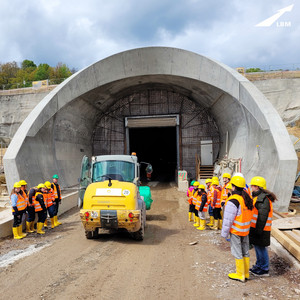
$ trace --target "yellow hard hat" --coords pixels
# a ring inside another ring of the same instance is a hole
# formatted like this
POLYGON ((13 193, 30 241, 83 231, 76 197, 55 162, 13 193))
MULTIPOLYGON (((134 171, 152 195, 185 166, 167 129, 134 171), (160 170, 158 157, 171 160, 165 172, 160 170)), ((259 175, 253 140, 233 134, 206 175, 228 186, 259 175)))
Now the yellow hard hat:
POLYGON ((250 185, 252 185, 260 187, 263 189, 266 189, 266 181, 263 177, 257 176, 255 178, 254 176, 251 180, 250 185))
POLYGON ((212 182, 211 184, 214 185, 219 185, 219 180, 215 177, 213 177, 212 182))
POLYGON ((199 189, 204 189, 205 191, 205 186, 202 184, 200 184, 199 187, 199 189))
POLYGON ((27 182, 24 180, 20 180, 19 182, 22 187, 23 184, 23 186, 27 185, 27 182))
POLYGON ((212 180, 218 180, 220 179, 216 176, 212 177, 212 180))
POLYGON ((19 182, 15 182, 13 187, 16 188, 21 188, 21 184, 19 182))
POLYGON ((224 173, 223 176, 223 178, 226 178, 231 179, 231 175, 228 173, 224 173))
POLYGON ((51 183, 48 181, 47 181, 43 184, 45 185, 47 189, 51 189, 51 183))
POLYGON ((207 179, 206 179, 205 183, 211 183, 212 181, 213 180, 209 178, 207 179))
POLYGON ((193 185, 195 187, 197 187, 201 184, 197 181, 195 181, 193 185))
POLYGON ((233 176, 231 180, 231 184, 241 188, 244 188, 246 186, 246 182, 244 178, 240 176, 235 176, 237 175, 233 176))
POLYGON ((226 187, 227 189, 231 189, 232 191, 232 184, 230 183, 228 183, 226 187))
POLYGON ((45 188, 47 187, 42 183, 40 183, 37 187, 38 189, 45 188))

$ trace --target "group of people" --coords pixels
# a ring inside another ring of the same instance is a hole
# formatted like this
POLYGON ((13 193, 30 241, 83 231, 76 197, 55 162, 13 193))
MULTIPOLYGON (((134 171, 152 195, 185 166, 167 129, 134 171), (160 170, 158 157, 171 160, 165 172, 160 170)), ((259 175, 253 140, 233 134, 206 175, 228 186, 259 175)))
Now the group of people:
POLYGON ((187 193, 189 205, 189 221, 199 230, 205 230, 207 225, 214 230, 221 230, 221 236, 230 242, 232 255, 235 257, 236 267, 236 272, 228 274, 230 279, 238 280, 244 282, 249 278, 249 270, 253 275, 260 276, 269 276, 269 259, 267 247, 270 245, 270 238, 273 210, 273 202, 277 200, 276 196, 271 191, 267 190, 265 178, 258 176, 253 177, 250 182, 251 190, 248 186, 242 173, 235 173, 233 177, 228 173, 224 173, 222 177, 224 185, 220 185, 218 177, 209 178, 205 180, 206 187, 197 181, 192 181, 187 193), (256 263, 250 269, 250 261, 249 250, 253 245, 256 255, 256 263), (208 212, 210 217, 208 225, 206 223, 206 212, 208 212))
POLYGON ((61 202, 61 191, 60 186, 58 183, 59 176, 55 174, 52 179, 52 184, 49 180, 27 190, 27 182, 24 180, 20 180, 19 182, 15 182, 12 190, 10 196, 12 206, 13 222, 13 226, 12 230, 14 239, 21 239, 27 236, 27 233, 31 233, 35 232, 35 226, 37 234, 46 234, 42 227, 48 227, 47 220, 47 215, 49 214, 51 222, 51 228, 61 225, 57 217, 59 206, 61 202), (26 219, 26 233, 23 233, 23 219, 26 219), (35 225, 36 214, 37 217, 36 227, 35 225))

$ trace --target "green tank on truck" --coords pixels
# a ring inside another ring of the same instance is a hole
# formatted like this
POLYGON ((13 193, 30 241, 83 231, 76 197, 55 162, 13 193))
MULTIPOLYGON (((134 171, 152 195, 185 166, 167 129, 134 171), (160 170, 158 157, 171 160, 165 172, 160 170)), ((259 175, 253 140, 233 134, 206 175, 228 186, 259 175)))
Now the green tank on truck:
POLYGON ((143 241, 146 221, 146 206, 139 192, 140 178, 139 174, 140 170, 137 156, 133 155, 104 155, 102 156, 95 156, 90 159, 86 156, 83 157, 79 192, 80 217, 85 230, 86 239, 96 238, 101 232, 115 232, 121 230, 125 230, 129 232, 133 239, 143 241))

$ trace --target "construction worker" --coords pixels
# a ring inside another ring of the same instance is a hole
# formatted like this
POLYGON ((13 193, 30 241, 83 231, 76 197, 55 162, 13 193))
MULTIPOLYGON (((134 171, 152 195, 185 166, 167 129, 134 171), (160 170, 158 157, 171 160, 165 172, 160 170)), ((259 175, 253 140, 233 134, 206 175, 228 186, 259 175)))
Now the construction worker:
POLYGON ((23 215, 26 211, 26 201, 22 196, 20 190, 21 192, 21 186, 19 182, 15 182, 10 196, 12 207, 12 212, 14 219, 13 224, 13 228, 12 228, 14 239, 21 239, 27 236, 25 235, 27 234, 22 233, 22 219, 23 215))
POLYGON ((34 227, 35 221, 35 215, 36 217, 35 210, 35 196, 37 189, 37 187, 31 187, 28 193, 28 199, 29 205, 27 208, 27 211, 29 206, 30 207, 30 213, 28 212, 28 220, 30 228, 30 231, 34 232, 35 231, 34 227))
POLYGON ((223 184, 224 184, 222 188, 221 201, 221 206, 223 207, 228 197, 228 189, 227 187, 230 182, 231 176, 229 173, 224 173, 222 177, 223 179, 223 184))
POLYGON ((208 180, 207 178, 205 182, 206 184, 206 188, 208 204, 208 208, 210 219, 209 223, 207 223, 208 226, 212 226, 214 225, 213 210, 211 206, 211 185, 212 179, 208 178, 208 180))
POLYGON ((250 225, 252 216, 253 202, 251 198, 244 190, 246 183, 245 179, 240 176, 235 176, 231 178, 232 189, 233 191, 226 204, 224 212, 223 227, 222 226, 221 236, 227 239, 230 234, 231 253, 235 257, 236 267, 236 273, 232 273, 228 274, 229 279, 244 281, 249 278, 249 265, 250 261, 249 254, 249 237, 250 225))
MULTIPOLYGON (((245 188, 244 189, 248 194, 251 198, 251 192, 250 187, 246 184, 245 188)), ((238 172, 234 173, 234 176, 240 176, 244 178, 244 175, 242 174, 243 173, 238 172)))
POLYGON ((222 227, 221 206, 221 191, 222 191, 219 185, 219 181, 217 178, 213 178, 212 180, 211 187, 211 199, 210 199, 213 212, 214 224, 212 228, 211 226, 211 229, 216 230, 223 228, 222 227))
POLYGON ((198 212, 199 219, 200 223, 200 226, 196 228, 199 230, 205 230, 206 228, 206 219, 205 212, 207 212, 208 203, 207 199, 207 195, 205 191, 205 186, 202 184, 200 184, 198 188, 197 203, 195 207, 195 208, 198 212))
POLYGON ((42 229, 46 218, 47 216, 47 209, 44 202, 44 197, 43 195, 46 191, 46 186, 42 183, 41 183, 37 186, 37 190, 35 194, 34 204, 35 208, 35 212, 38 214, 37 229, 37 233, 40 234, 45 234, 45 233, 42 229))
POLYGON ((192 205, 193 193, 192 193, 194 189, 193 184, 195 183, 194 179, 193 182, 192 180, 189 189, 188 187, 187 194, 189 206, 189 222, 192 222, 193 220, 192 218, 193 214, 192 205))
MULTIPOLYGON (((54 204, 53 202, 55 199, 55 195, 53 190, 51 187, 51 183, 48 181, 47 181, 43 184, 45 185, 47 189, 45 193, 44 194, 44 199, 51 222, 51 227, 52 229, 57 226, 55 226, 54 216, 55 210, 56 209, 54 204)), ((44 227, 46 223, 46 221, 45 220, 44 227)))
POLYGON ((253 214, 251 222, 250 232, 249 237, 249 242, 254 246, 256 254, 256 262, 249 271, 256 276, 269 276, 269 259, 267 247, 270 245, 270 237, 272 221, 273 209, 273 202, 277 200, 277 197, 271 192, 266 189, 266 180, 262 177, 257 176, 252 178, 250 183, 252 192, 253 200, 253 214))
POLYGON ((55 226, 58 226, 62 224, 63 223, 58 222, 57 216, 58 214, 59 205, 61 202, 61 191, 60 186, 58 183, 59 176, 56 174, 54 175, 53 176, 53 181, 51 185, 51 187, 53 190, 54 191, 55 199, 53 202, 55 206, 54 220, 55 226))
POLYGON ((34 207, 33 205, 29 203, 29 194, 27 190, 27 182, 24 180, 20 180, 19 182, 21 186, 21 188, 20 192, 24 199, 25 199, 27 208, 26 207, 27 212, 26 227, 26 231, 27 233, 31 233, 35 231, 31 230, 30 224, 32 218, 34 221, 35 212, 34 207))
POLYGON ((195 207, 197 203, 197 199, 199 183, 198 181, 195 181, 193 185, 192 198, 192 207, 194 218, 194 224, 192 224, 196 227, 199 227, 200 225, 199 217, 198 214, 198 210, 195 209, 195 207))

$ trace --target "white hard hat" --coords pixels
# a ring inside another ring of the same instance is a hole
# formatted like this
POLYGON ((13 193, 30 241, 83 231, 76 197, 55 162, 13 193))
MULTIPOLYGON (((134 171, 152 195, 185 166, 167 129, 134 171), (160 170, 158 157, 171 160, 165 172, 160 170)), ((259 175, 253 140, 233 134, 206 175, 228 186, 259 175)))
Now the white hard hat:
POLYGON ((244 178, 244 175, 242 173, 236 172, 236 174, 235 172, 233 176, 239 176, 243 178, 244 178))

